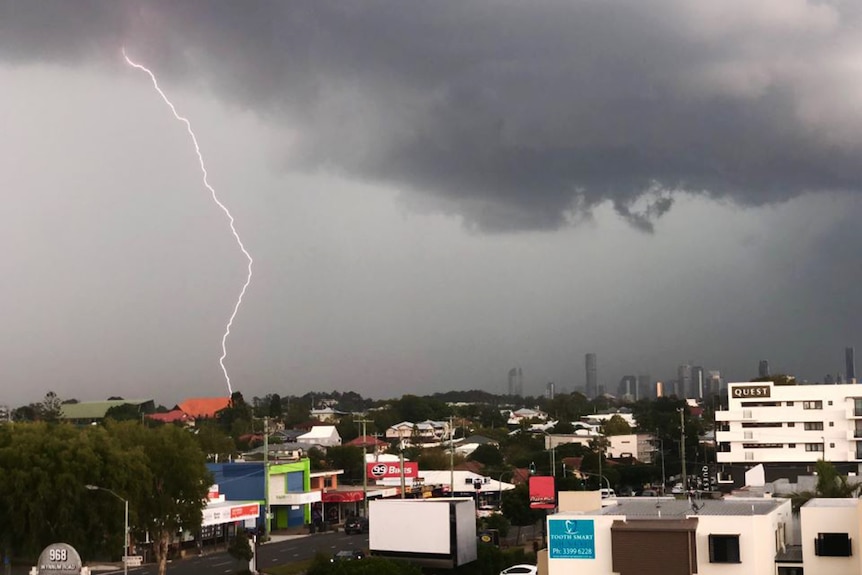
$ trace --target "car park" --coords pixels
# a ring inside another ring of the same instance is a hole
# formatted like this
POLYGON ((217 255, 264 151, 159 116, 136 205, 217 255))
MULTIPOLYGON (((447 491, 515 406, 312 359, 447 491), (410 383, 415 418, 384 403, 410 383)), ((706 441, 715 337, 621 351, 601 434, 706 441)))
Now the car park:
POLYGON ((362 516, 354 516, 347 519, 344 526, 344 532, 347 534, 356 534, 367 533, 369 530, 369 523, 367 518, 362 516))
POLYGON ((536 565, 524 564, 518 564, 509 567, 500 572, 500 575, 537 575, 538 570, 536 565))

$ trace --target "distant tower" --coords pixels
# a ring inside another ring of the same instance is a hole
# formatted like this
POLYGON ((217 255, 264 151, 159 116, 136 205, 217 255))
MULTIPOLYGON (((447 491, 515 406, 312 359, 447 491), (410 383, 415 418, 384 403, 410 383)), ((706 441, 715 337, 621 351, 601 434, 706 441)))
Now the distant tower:
POLYGON ((706 374, 704 393, 704 397, 710 397, 722 394, 722 389, 723 383, 720 370, 709 370, 706 374))
POLYGON ((598 394, 597 365, 597 358, 595 353, 587 353, 585 357, 586 381, 586 388, 585 390, 587 398, 595 398, 598 394))
POLYGON ((652 384, 651 376, 648 374, 642 374, 637 376, 637 399, 651 399, 656 397, 654 386, 652 384))
POLYGON ((766 378, 770 377, 769 361, 764 359, 759 361, 758 372, 758 378, 766 378))
POLYGON ((626 375, 621 378, 618 388, 617 396, 621 399, 625 399, 631 401, 636 401, 638 397, 637 377, 633 375, 626 375))
POLYGON ((703 399, 705 397, 704 390, 705 392, 704 386, 705 380, 704 376, 705 372, 703 366, 693 366, 691 369, 691 385, 688 397, 699 399, 703 399))
POLYGON ((554 399, 555 393, 555 383, 553 382, 548 382, 547 385, 547 399, 552 400, 554 399))
POLYGON ((521 368, 511 368, 508 373, 508 396, 523 396, 523 380, 521 368))
POLYGON ((845 371, 846 379, 847 383, 856 383, 855 369, 854 348, 852 347, 846 347, 845 350, 845 371))
POLYGON ((691 392, 692 370, 691 365, 687 364, 683 364, 678 366, 677 391, 678 398, 683 398, 692 397, 691 392))

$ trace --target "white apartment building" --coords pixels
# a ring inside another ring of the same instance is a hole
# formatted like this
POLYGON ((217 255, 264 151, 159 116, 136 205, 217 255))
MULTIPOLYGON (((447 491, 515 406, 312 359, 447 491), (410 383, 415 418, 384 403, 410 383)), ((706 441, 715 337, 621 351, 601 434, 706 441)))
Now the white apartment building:
POLYGON ((800 508, 803 567, 804 573, 814 574, 825 573, 840 573, 844 575, 862 575, 862 557, 859 546, 862 535, 862 502, 858 498, 842 499, 815 498, 810 500, 800 508))
MULTIPOLYGON (((666 575, 670 573, 689 575, 752 575, 793 573, 784 570, 777 561, 790 543, 792 515, 790 500, 765 498, 690 501, 665 498, 617 498, 616 504, 607 505, 593 511, 556 513, 547 517, 548 548, 547 553, 547 575, 561 575, 575 573, 582 575, 666 575)), ((844 571, 811 571, 811 573, 844 573, 844 571)))
POLYGON ((805 470, 821 458, 831 462, 843 473, 858 472, 862 457, 862 385, 852 384, 826 385, 774 385, 771 381, 728 384, 728 410, 715 412, 718 473, 732 474, 736 484, 741 471, 754 465, 763 464, 768 482, 792 474, 793 469, 805 470))

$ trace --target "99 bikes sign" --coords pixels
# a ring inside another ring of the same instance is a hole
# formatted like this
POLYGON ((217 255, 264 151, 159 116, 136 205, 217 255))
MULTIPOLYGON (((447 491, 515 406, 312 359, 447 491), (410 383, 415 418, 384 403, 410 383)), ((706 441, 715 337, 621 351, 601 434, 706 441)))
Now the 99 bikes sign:
MULTIPOLYGON (((372 479, 397 478, 401 478, 401 463, 394 463, 375 462, 366 464, 366 472, 367 478, 372 479)), ((418 478, 418 462, 404 462, 404 477, 409 478, 418 478)))

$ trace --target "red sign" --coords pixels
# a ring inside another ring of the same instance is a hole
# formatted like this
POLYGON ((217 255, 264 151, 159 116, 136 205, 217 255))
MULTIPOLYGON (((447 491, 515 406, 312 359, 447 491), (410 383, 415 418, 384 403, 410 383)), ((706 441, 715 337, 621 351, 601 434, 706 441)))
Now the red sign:
MULTIPOLYGON (((371 462, 366 464, 366 472, 369 479, 396 478, 401 477, 401 465, 398 463, 371 462)), ((417 478, 419 473, 418 462, 404 462, 404 476, 407 478, 417 478)))
POLYGON ((251 515, 255 516, 259 514, 259 504, 250 504, 241 506, 231 507, 230 512, 230 517, 233 518, 243 517, 251 515))
POLYGON ((554 477, 550 476, 531 476, 529 479, 529 489, 530 507, 536 509, 553 509, 556 505, 556 498, 554 477))

